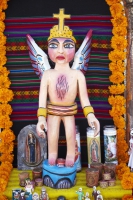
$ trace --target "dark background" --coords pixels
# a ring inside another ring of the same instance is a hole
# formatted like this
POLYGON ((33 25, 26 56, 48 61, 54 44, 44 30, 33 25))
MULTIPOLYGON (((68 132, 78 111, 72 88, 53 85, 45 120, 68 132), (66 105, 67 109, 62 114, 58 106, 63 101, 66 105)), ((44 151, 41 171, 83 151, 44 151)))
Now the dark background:
MULTIPOLYGON (((58 0, 54 1, 36 0, 38 1, 32 0, 10 0, 8 3, 8 9, 4 12, 6 12, 6 16, 7 18, 12 17, 22 17, 45 16, 51 16, 52 18, 53 13, 57 13, 59 12, 59 8, 65 8, 65 12, 66 14, 77 15, 110 15, 109 7, 106 2, 105 0, 58 0)), ((38 122, 36 121, 16 121, 18 122, 13 122, 13 126, 12 129, 16 135, 16 139, 14 152, 15 158, 13 163, 14 167, 17 167, 17 136, 22 128, 30 124, 35 124, 38 122)), ((102 162, 104 162, 104 158, 103 137, 103 127, 106 125, 114 124, 112 120, 100 120, 101 130, 100 129, 101 141, 101 146, 102 162)), ((83 133, 82 137, 83 141, 86 137, 86 129, 88 126, 87 121, 86 119, 82 120, 76 119, 76 123, 79 127, 79 131, 83 133)), ((83 165, 87 165, 87 149, 86 144, 83 143, 81 147, 81 151, 82 157, 81 155, 82 163, 83 165)), ((59 157, 65 157, 66 147, 65 145, 60 145, 59 148, 59 157)), ((61 125, 60 134, 61 138, 65 135, 64 131, 64 127, 62 123, 61 125)))

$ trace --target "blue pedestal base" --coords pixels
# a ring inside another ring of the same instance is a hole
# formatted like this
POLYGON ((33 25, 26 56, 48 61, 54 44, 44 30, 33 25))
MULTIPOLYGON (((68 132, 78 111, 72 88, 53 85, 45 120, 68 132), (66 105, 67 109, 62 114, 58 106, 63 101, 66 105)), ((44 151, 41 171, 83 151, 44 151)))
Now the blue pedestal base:
POLYGON ((76 182, 76 167, 75 163, 73 167, 58 167, 57 165, 53 166, 51 166, 48 164, 48 160, 45 160, 43 163, 43 177, 44 185, 45 185, 52 188, 61 189, 66 189, 70 188, 74 186, 76 182))

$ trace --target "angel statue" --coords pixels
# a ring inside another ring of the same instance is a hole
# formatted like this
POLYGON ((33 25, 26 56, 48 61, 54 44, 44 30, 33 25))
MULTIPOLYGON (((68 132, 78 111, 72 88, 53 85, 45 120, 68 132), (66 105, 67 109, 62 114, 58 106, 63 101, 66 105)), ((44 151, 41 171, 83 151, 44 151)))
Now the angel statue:
POLYGON ((70 18, 70 15, 64 14, 64 9, 60 9, 59 14, 53 14, 53 17, 59 19, 59 24, 52 27, 50 31, 50 35, 48 38, 48 53, 49 57, 55 64, 54 69, 51 69, 47 56, 35 42, 31 36, 27 34, 27 40, 29 51, 29 53, 33 68, 35 69, 36 73, 41 79, 40 89, 39 96, 39 107, 37 113, 38 119, 37 128, 37 132, 40 137, 45 137, 45 131, 47 131, 48 143, 48 161, 49 165, 55 165, 57 159, 59 132, 59 128, 61 120, 62 120, 64 124, 67 144, 67 150, 65 164, 66 167, 70 167, 74 165, 75 155, 75 120, 74 116, 77 112, 77 105, 75 101, 78 92, 85 117, 86 117, 90 127, 95 128, 95 137, 98 133, 100 128, 99 122, 95 116, 93 108, 90 103, 88 96, 86 82, 84 74, 82 72, 86 71, 90 53, 91 46, 91 42, 92 30, 88 32, 79 50, 75 53, 75 49, 76 39, 74 38, 72 30, 67 26, 64 25, 64 18, 70 18), (74 58, 73 64, 71 68, 69 64, 73 59, 74 58), (49 100, 47 102, 47 95, 49 100))

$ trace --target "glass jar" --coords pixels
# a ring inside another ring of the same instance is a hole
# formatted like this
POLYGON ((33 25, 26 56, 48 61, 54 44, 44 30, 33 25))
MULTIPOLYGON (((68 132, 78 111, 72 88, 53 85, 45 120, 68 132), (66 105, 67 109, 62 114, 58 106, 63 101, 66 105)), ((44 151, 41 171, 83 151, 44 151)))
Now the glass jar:
POLYGON ((81 151, 80 136, 79 127, 78 126, 74 127, 76 128, 76 134, 75 149, 75 163, 77 166, 77 172, 81 171, 82 167, 81 166, 81 151))
POLYGON ((98 134, 95 138, 94 135, 94 129, 93 129, 90 127, 88 127, 87 130, 87 145, 88 161, 88 167, 90 167, 90 164, 95 162, 100 163, 101 161, 101 153, 100 138, 100 133, 98 133, 98 134))
POLYGON ((112 125, 107 125, 105 126, 104 127, 103 133, 104 137, 104 149, 105 163, 116 163, 116 164, 118 163, 117 158, 117 153, 116 142, 117 140, 116 135, 117 137, 116 127, 112 125))

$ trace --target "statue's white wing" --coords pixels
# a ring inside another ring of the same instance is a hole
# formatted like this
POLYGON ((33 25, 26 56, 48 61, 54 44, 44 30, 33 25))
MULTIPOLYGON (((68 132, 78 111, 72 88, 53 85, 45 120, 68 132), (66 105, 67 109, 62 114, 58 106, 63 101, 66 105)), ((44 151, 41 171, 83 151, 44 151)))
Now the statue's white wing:
POLYGON ((74 69, 81 70, 84 74, 87 71, 89 59, 90 59, 91 44, 92 36, 92 30, 89 30, 85 38, 80 47, 76 53, 74 59, 73 66, 72 64, 72 69, 74 69))
POLYGON ((44 51, 36 44, 34 40, 30 35, 26 35, 27 41, 29 52, 29 54, 33 68, 35 72, 39 77, 41 79, 42 76, 44 71, 49 69, 51 68, 49 63, 48 58, 44 51))

